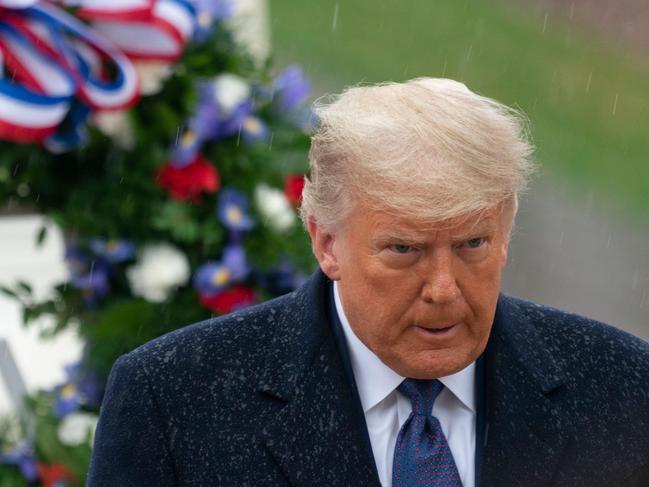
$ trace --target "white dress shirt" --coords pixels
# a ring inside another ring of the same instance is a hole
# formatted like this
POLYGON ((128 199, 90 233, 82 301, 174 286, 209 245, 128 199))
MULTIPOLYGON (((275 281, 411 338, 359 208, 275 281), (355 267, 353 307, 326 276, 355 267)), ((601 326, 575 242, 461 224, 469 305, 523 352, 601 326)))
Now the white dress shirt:
MULTIPOLYGON (((410 400, 396 390, 404 378, 385 365, 354 333, 343 311, 336 281, 334 283, 334 294, 337 313, 343 328, 355 378, 368 429, 371 444, 381 484, 385 487, 391 486, 394 449, 399 431, 412 411, 410 400)), ((461 371, 449 376, 439 378, 440 382, 445 386, 435 401, 432 413, 438 418, 458 469, 461 480, 464 487, 475 487, 475 475, 476 409, 474 388, 475 362, 461 371)))

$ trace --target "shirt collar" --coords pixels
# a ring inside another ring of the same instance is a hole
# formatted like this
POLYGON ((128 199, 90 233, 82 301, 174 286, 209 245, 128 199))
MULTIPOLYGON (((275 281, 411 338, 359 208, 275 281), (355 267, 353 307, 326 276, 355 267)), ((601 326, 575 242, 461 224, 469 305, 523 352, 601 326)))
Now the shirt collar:
MULTIPOLYGON (((337 314, 342 325, 351 361, 352 367, 364 413, 371 409, 393 392, 405 378, 398 374, 386 365, 356 336, 349 323, 343 309, 339 294, 337 283, 334 280, 334 297, 337 314)), ((473 362, 464 369, 454 374, 438 378, 443 385, 450 390, 457 399, 468 409, 475 413, 475 362, 473 362)))

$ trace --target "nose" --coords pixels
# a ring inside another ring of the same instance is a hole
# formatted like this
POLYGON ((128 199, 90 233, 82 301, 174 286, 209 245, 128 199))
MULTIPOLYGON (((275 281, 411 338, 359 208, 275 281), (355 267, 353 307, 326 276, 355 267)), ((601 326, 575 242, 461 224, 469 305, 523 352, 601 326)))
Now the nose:
POLYGON ((421 297, 425 302, 433 304, 447 304, 456 300, 462 294, 458 286, 456 273, 454 269, 453 256, 452 252, 441 251, 431 255, 425 270, 424 282, 421 292, 421 297))

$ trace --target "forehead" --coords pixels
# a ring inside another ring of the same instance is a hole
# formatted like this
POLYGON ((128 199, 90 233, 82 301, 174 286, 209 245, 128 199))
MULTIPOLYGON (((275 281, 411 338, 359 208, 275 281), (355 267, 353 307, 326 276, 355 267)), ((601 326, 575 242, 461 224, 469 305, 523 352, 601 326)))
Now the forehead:
POLYGON ((501 207, 497 207, 463 215, 448 220, 438 221, 430 221, 402 214, 393 214, 366 208, 360 208, 354 214, 351 223, 358 230, 362 230, 372 238, 396 238, 425 239, 441 235, 447 235, 453 237, 462 237, 478 232, 486 232, 497 231, 502 228, 502 211, 501 207))

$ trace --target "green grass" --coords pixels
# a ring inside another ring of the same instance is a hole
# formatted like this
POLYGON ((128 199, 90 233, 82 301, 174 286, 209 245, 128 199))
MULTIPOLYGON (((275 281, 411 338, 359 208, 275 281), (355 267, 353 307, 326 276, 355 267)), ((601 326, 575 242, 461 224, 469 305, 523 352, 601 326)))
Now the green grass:
POLYGON ((489 0, 355 0, 346 2, 329 0, 270 0, 274 48, 281 62, 299 61, 316 83, 317 95, 359 82, 398 81, 420 76, 440 76, 462 80, 475 91, 521 108, 529 116, 539 161, 546 171, 566 176, 580 188, 595 191, 595 196, 619 204, 649 221, 649 62, 635 53, 625 51, 570 24, 550 21, 514 6, 489 0))

